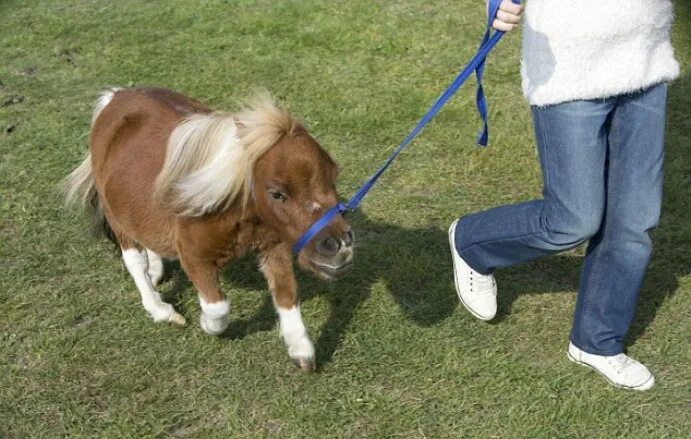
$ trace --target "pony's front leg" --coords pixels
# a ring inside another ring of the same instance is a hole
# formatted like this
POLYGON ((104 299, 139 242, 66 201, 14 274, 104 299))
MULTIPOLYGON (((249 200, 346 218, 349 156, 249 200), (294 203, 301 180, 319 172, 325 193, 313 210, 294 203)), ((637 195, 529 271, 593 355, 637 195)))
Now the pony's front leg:
POLYGON ((204 332, 210 335, 219 335, 227 329, 229 322, 229 317, 230 305, 222 293, 219 288, 218 275, 218 269, 215 263, 206 259, 184 256, 179 259, 184 270, 197 289, 200 304, 202 311, 200 318, 200 325, 204 332))
POLYGON ((301 316, 297 291, 297 284, 294 276, 290 248, 280 245, 263 252, 259 257, 260 269, 267 280, 279 318, 280 333, 286 343, 289 355, 293 361, 300 369, 310 371, 315 370, 315 350, 309 338, 301 316))

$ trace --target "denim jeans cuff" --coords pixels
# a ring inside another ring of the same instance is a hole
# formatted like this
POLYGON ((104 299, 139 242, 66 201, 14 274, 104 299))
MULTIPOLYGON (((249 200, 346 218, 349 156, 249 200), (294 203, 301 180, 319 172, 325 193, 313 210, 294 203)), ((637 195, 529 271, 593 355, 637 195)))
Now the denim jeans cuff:
POLYGON ((570 337, 570 342, 579 349, 587 353, 595 355, 606 356, 613 356, 623 352, 623 348, 616 348, 609 350, 605 350, 595 349, 587 345, 574 340, 573 336, 570 337))
POLYGON ((484 266, 480 263, 478 263, 477 258, 473 258, 472 251, 463 250, 461 251, 457 250, 461 257, 472 269, 481 274, 486 275, 490 274, 495 270, 492 268, 488 268, 484 266))

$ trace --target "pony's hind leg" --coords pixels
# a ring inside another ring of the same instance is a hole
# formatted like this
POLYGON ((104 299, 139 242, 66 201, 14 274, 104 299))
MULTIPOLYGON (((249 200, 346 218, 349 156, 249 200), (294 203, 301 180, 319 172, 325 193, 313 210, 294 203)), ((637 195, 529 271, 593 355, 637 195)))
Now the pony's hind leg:
POLYGON ((278 247, 263 252, 260 258, 260 269, 267 280, 272 295, 275 308, 279 318, 280 333, 286 344, 289 356, 300 369, 312 372, 316 367, 314 347, 308 336, 306 328, 302 320, 297 293, 297 284, 293 273, 290 249, 278 247))
POLYGON ((152 250, 147 248, 146 251, 148 262, 148 268, 147 272, 151 281, 151 282, 154 287, 159 285, 164 274, 164 266, 162 257, 156 253, 152 250))
POLYGON ((164 302, 159 294, 154 288, 154 284, 150 276, 150 271, 149 260, 146 249, 139 250, 134 247, 127 248, 123 245, 122 250, 123 260, 139 291, 143 306, 156 322, 169 322, 178 325, 185 325, 186 321, 184 317, 175 311, 172 305, 164 302))

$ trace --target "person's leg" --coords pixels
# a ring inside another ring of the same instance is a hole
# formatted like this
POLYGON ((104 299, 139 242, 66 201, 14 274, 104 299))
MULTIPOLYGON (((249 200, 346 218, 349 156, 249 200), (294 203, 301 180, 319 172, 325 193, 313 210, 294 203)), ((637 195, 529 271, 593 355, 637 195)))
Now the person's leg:
POLYGON ((596 233, 601 224, 605 201, 605 185, 604 176, 607 140, 606 122, 613 107, 614 100, 595 100, 591 101, 574 101, 546 107, 533 107, 533 117, 537 143, 544 180, 543 199, 499 207, 466 216, 459 220, 455 230, 455 246, 461 258, 478 273, 489 274, 496 268, 514 265, 571 248, 586 240, 596 233))
POLYGON ((607 184, 607 199, 603 224, 597 234, 591 239, 583 268, 571 336, 571 342, 583 351, 593 354, 611 356, 623 352, 623 342, 632 320, 638 295, 651 252, 651 242, 648 233, 658 222, 662 196, 662 171, 665 115, 666 85, 662 84, 632 95, 621 96, 613 113, 609 133, 607 184))
POLYGON ((607 145, 607 124, 616 99, 576 101, 545 107, 533 107, 533 118, 544 183, 543 188, 544 199, 499 207, 464 217, 452 224, 449 229, 449 238, 452 255, 456 291, 461 302, 473 315, 482 320, 490 320, 495 317, 497 306, 497 289, 492 272, 496 268, 513 265, 571 248, 593 236, 600 227, 605 203, 605 168, 607 145))

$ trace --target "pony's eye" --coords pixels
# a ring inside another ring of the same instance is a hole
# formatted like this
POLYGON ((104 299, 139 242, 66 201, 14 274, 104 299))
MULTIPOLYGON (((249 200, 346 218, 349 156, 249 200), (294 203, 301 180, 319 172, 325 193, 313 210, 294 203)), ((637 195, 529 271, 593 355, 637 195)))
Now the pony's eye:
POLYGON ((270 196, 275 200, 285 201, 286 200, 286 196, 280 192, 276 191, 272 191, 271 193, 270 191, 270 196))

